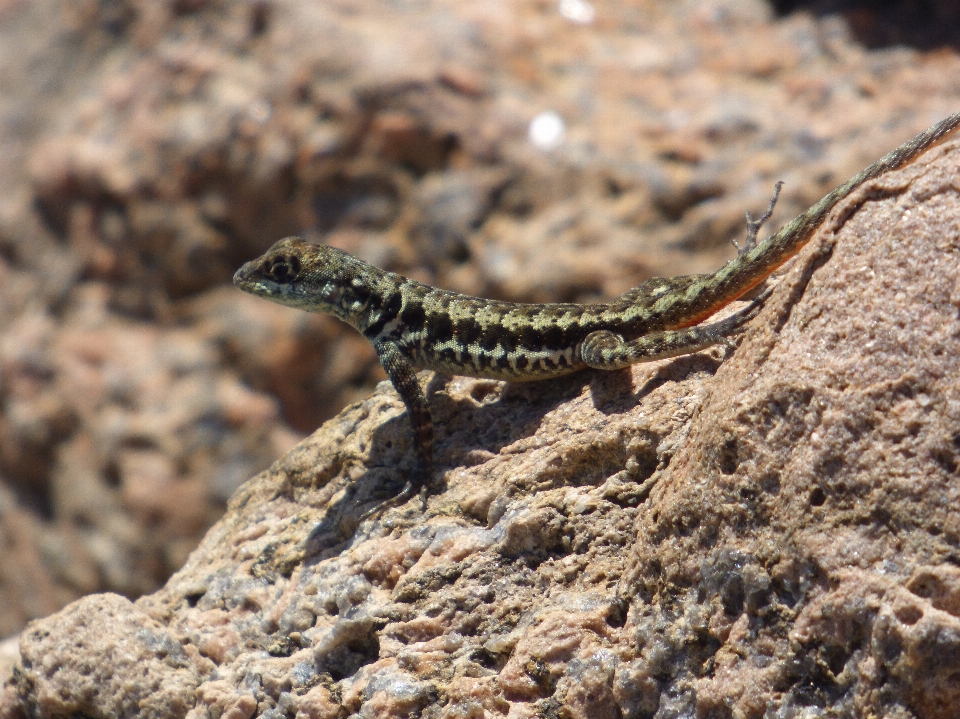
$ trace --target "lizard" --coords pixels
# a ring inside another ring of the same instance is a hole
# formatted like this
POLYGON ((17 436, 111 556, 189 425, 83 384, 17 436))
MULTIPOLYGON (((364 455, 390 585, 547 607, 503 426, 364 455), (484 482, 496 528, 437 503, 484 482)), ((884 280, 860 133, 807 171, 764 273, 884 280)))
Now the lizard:
POLYGON ((836 205, 865 182, 906 164, 960 126, 960 111, 927 129, 854 176, 762 242, 756 240, 761 227, 771 216, 782 185, 778 181, 767 211, 755 221, 747 212, 747 239, 735 258, 713 273, 649 279, 610 301, 593 304, 557 303, 518 303, 477 298, 434 287, 375 267, 335 247, 310 244, 297 236, 279 240, 260 257, 244 264, 232 278, 237 288, 261 298, 303 310, 331 314, 359 331, 372 343, 379 360, 405 406, 411 422, 420 472, 387 505, 399 504, 420 490, 423 502, 433 474, 433 426, 429 405, 417 377, 417 370, 428 369, 444 373, 511 381, 532 381, 558 377, 587 368, 614 370, 638 363, 691 353, 730 340, 758 311, 769 289, 756 296, 747 307, 716 322, 704 324, 714 313, 751 292, 804 247, 836 205))

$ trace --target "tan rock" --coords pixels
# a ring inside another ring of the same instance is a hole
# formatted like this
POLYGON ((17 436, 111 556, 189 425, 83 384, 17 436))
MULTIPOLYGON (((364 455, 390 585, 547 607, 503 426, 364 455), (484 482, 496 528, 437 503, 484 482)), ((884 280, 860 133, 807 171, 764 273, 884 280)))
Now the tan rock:
POLYGON ((376 520, 359 521, 362 510, 400 484, 412 463, 409 426, 389 384, 347 409, 234 495, 226 514, 163 589, 132 604, 112 596, 91 597, 29 627, 21 640, 22 666, 0 704, 7 717, 42 706, 41 715, 121 716, 139 701, 157 716, 448 717, 850 716, 957 717, 960 626, 958 590, 960 367, 960 203, 956 196, 960 144, 954 140, 908 167, 871 183, 840 209, 784 278, 734 355, 721 366, 719 350, 610 373, 521 386, 438 376, 428 382, 438 427, 437 459, 449 486, 422 513, 414 500, 376 520), (147 681, 131 680, 135 656, 146 660, 147 681))
MULTIPOLYGON (((884 48, 887 2, 842 15, 774 11, 765 0, 630 0, 471 2, 460 0, 305 2, 301 0, 84 0, 0 0, 0 479, 17 507, 0 515, 0 536, 14 538, 0 574, 0 638, 88 592, 110 591, 133 597, 160 587, 219 516, 234 489, 346 405, 368 396, 383 375, 367 341, 336 323, 238 296, 228 280, 237 267, 288 233, 339 245, 381 266, 455 290, 512 300, 581 301, 615 296, 648 276, 709 271, 733 255, 730 238, 743 238, 743 211, 762 211, 776 179, 786 180, 779 216, 794 215, 886 150, 958 108, 960 59, 954 52, 928 52, 952 31, 946 1, 890 34, 899 44, 918 27, 927 35, 916 47, 884 48), (530 140, 531 121, 544 112, 563 121, 562 143, 539 147, 530 140), (570 17, 578 5, 591 21, 570 17)), ((489 486, 463 499, 472 518, 504 509, 489 486)), ((473 448, 473 462, 490 450, 473 448)))
POLYGON ((159 718, 184 715, 195 703, 195 693, 201 677, 183 644, 166 629, 126 599, 118 595, 100 594, 78 600, 56 615, 57 632, 51 633, 39 623, 34 625, 21 637, 21 658, 17 673, 20 687, 33 687, 34 691, 23 697, 25 709, 33 715, 53 717, 83 716, 159 718))
POLYGON ((931 715, 935 696, 951 697, 955 683, 956 632, 949 614, 934 607, 953 607, 955 571, 945 569, 960 528, 957 426, 960 419, 957 222, 958 212, 953 189, 958 157, 945 148, 864 188, 834 223, 835 231, 822 233, 770 302, 765 332, 749 337, 734 361, 725 365, 686 443, 669 468, 685 481, 659 483, 639 520, 640 533, 625 577, 636 597, 656 608, 646 618, 637 613, 636 631, 645 634, 669 616, 697 637, 701 612, 711 616, 708 630, 689 643, 666 642, 669 650, 686 656, 672 664, 672 687, 687 686, 689 706, 704 714, 727 706, 735 715, 762 716, 765 707, 826 707, 845 717, 900 711, 906 716, 957 716, 949 700, 931 715), (884 636, 932 641, 943 660, 938 666, 918 655, 903 659, 883 653, 884 636), (931 599, 923 611, 906 613, 923 625, 911 630, 895 608, 911 590, 931 599), (811 609, 837 592, 838 582, 845 589, 827 612, 811 609))

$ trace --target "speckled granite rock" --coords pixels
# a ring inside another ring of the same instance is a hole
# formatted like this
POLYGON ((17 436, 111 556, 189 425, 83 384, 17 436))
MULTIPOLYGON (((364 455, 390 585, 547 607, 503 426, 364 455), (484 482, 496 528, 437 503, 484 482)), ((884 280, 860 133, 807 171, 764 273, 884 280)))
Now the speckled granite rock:
POLYGON ((114 594, 101 594, 82 598, 59 613, 55 631, 37 623, 22 636, 20 670, 22 678, 36 690, 27 696, 27 713, 37 716, 86 716, 113 717, 134 716, 152 719, 184 715, 195 703, 195 692, 201 677, 183 644, 155 620, 124 598, 114 594))
POLYGON ((42 716, 134 716, 135 701, 148 701, 155 716, 224 717, 671 717, 955 717, 960 667, 960 440, 960 199, 960 144, 954 140, 904 170, 870 183, 839 211, 790 270, 732 358, 721 366, 716 351, 605 374, 520 386, 458 378, 429 381, 439 428, 437 459, 449 486, 421 513, 415 500, 375 521, 358 521, 362 510, 410 467, 410 435, 397 398, 387 384, 331 421, 233 496, 226 515, 163 589, 132 604, 109 594, 91 597, 29 627, 21 642, 22 662, 0 703, 3 717, 42 716), (87 628, 101 615, 119 616, 98 635, 87 628), (142 676, 168 693, 143 699, 142 676), (81 667, 72 683, 49 669, 81 667), (128 657, 145 656, 147 674, 128 657), (92 695, 89 678, 102 677, 92 695))
POLYGON ((870 184, 852 202, 862 208, 806 254, 806 265, 789 275, 769 310, 778 316, 724 370, 689 437, 670 469, 688 481, 659 483, 646 508, 625 581, 650 611, 633 614, 637 639, 649 645, 631 671, 653 676, 665 656, 682 656, 683 669, 668 661, 676 702, 702 711, 759 717, 771 702, 783 714, 826 707, 837 716, 959 716, 954 697, 960 660, 956 573, 960 527, 960 286, 959 213, 956 191, 958 154, 936 150, 915 165, 870 184), (665 623, 684 628, 688 642, 645 639, 665 623))
POLYGON ((88 592, 108 591, 134 597, 161 586, 222 512, 233 490, 346 405, 368 396, 382 374, 368 343, 335 323, 241 297, 227 284, 234 269, 287 233, 333 243, 382 266, 460 291, 513 300, 581 301, 614 296, 648 276, 710 271, 732 255, 731 238, 743 236, 743 213, 764 208, 775 180, 785 180, 780 217, 800 211, 886 150, 960 106, 960 57, 948 50, 926 51, 953 26, 950 4, 873 3, 835 16, 758 0, 573 0, 371 2, 367 0, 0 0, 0 484, 0 535, 9 539, 8 560, 0 569, 0 637, 88 592), (532 120, 546 116, 562 120, 562 137, 548 147, 531 141, 532 120), (884 37, 918 39, 916 47, 881 47, 884 37))

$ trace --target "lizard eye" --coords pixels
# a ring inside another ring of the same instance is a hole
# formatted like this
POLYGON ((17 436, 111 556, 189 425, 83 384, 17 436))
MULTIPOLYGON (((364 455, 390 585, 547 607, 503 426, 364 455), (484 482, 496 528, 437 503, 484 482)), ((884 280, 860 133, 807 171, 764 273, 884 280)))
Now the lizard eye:
POLYGON ((260 270, 266 275, 281 284, 293 281, 299 273, 301 269, 301 263, 299 258, 295 255, 285 256, 283 255, 266 260, 260 270))

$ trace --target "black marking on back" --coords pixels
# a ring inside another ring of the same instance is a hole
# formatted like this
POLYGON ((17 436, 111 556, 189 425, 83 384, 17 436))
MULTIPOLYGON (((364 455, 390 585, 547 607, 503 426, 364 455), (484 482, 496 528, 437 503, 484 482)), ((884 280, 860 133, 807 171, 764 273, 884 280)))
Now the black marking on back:
POLYGON ((551 323, 540 330, 540 335, 542 339, 540 346, 544 349, 552 351, 558 351, 566 348, 566 334, 562 327, 556 324, 551 323))
POLYGON ((404 326, 408 330, 416 331, 423 328, 426 317, 426 313, 422 303, 418 301, 409 302, 400 314, 400 319, 404 326))
MULTIPOLYGON (((367 338, 372 338, 376 337, 383 331, 384 327, 396 318, 400 310, 403 298, 401 292, 397 291, 389 295, 384 304, 380 318, 366 329, 364 333, 367 338)), ((380 308, 374 307, 371 302, 371 309, 375 310, 380 308)), ((377 305, 381 304, 378 300, 377 305)))
POLYGON ((460 318, 454 325, 454 335, 461 344, 468 346, 472 345, 480 340, 483 334, 479 324, 474 318, 460 318))
POLYGON ((476 321, 471 319, 472 322, 477 325, 477 329, 480 333, 477 342, 478 345, 483 351, 488 352, 494 351, 499 342, 499 331, 502 328, 498 325, 485 327, 481 329, 476 321))
POLYGON ((453 339, 454 335, 454 325, 448 313, 429 313, 426 319, 426 327, 433 342, 437 344, 443 344, 453 339))

